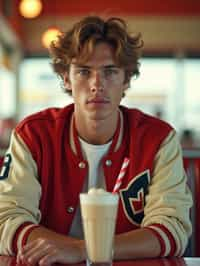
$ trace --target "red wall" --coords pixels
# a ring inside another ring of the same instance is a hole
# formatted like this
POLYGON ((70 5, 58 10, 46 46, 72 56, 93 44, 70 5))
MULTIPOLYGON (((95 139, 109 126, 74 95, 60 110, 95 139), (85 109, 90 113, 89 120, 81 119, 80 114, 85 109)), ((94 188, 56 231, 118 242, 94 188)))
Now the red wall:
MULTIPOLYGON (((139 16, 140 15, 157 15, 180 16, 184 15, 189 16, 200 16, 200 0, 169 0, 165 1, 159 0, 151 0, 153 1, 145 0, 82 0, 72 0, 68 1, 64 0, 41 0, 43 4, 43 10, 41 15, 61 15, 65 16, 78 15, 80 14, 85 15, 93 13, 119 14, 139 16)), ((12 0, 11 3, 12 4, 13 18, 20 19, 17 14, 18 12, 18 5, 21 0, 12 0)), ((0 0, 0 14, 2 11, 2 7, 4 0, 0 0)))
MULTIPOLYGON (((87 15, 91 14, 106 15, 110 16, 114 15, 137 16, 143 16, 147 15, 152 16, 198 16, 200 19, 200 0, 151 0, 153 1, 147 0, 41 0, 43 4, 43 9, 41 14, 38 18, 44 17, 49 15, 57 17, 62 16, 70 17, 71 16, 87 15)), ((20 0, 10 0, 11 6, 12 15, 7 18, 8 23, 10 23, 12 27, 17 33, 22 41, 25 41, 23 37, 24 37, 23 26, 27 20, 20 16, 18 11, 18 7, 20 0)), ((0 16, 2 11, 3 2, 8 0, 0 0, 0 16)))
POLYGON ((2 12, 2 4, 3 0, 0 0, 0 16, 2 12))
POLYGON ((67 1, 59 0, 55 1, 43 0, 44 7, 43 14, 56 15, 56 14, 63 15, 89 14, 93 12, 96 13, 106 13, 110 14, 113 13, 117 14, 134 15, 196 15, 200 15, 200 0, 169 0, 165 1, 159 0, 151 0, 153 1, 145 0, 98 0, 94 1, 94 0, 76 0, 67 1))

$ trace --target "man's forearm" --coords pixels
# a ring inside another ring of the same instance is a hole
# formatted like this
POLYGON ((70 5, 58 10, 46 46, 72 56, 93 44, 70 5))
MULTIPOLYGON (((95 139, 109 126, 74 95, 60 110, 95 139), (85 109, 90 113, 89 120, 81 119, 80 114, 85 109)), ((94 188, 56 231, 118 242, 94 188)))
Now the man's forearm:
MULTIPOLYGON (((149 229, 142 228, 136 230, 125 233, 120 234, 115 236, 114 260, 134 259, 137 258, 158 257, 161 251, 159 240, 157 238, 149 229)), ((30 234, 28 238, 28 243, 39 238, 46 238, 50 240, 52 239, 55 241, 60 241, 67 245, 77 242, 81 252, 81 256, 86 257, 85 253, 86 255, 84 240, 78 240, 69 236, 62 235, 43 227, 38 227, 33 230, 30 234)))
POLYGON ((51 240, 57 240, 66 242, 67 241, 76 241, 78 240, 74 238, 69 236, 60 234, 55 232, 55 231, 48 229, 42 226, 40 226, 32 230, 32 231, 29 235, 27 241, 27 243, 31 241, 35 240, 39 238, 45 238, 51 240))
POLYGON ((161 251, 161 249, 159 241, 155 235, 149 230, 144 228, 143 228, 125 233, 120 234, 115 237, 114 259, 117 260, 132 259, 137 258, 154 257, 158 257, 161 251))
POLYGON ((46 256, 48 256, 50 261, 56 262, 69 263, 77 263, 86 260, 86 253, 84 240, 80 240, 69 236, 60 234, 41 226, 40 226, 33 229, 29 235, 27 239, 26 245, 18 252, 18 259, 21 260, 28 259, 28 263, 37 263, 46 256), (32 258, 28 255, 31 250, 32 258))

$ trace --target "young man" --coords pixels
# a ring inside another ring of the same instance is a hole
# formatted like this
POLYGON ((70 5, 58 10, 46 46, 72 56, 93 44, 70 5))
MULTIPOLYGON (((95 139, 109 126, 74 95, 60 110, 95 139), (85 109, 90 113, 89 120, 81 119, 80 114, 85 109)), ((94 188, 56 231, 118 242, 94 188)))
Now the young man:
POLYGON ((15 128, 1 174, 0 189, 0 254, 18 254, 18 261, 27 261, 31 264, 50 265, 55 262, 66 263, 82 262, 86 257, 80 218, 79 197, 80 192, 86 191, 91 187, 102 187, 109 191, 113 189, 123 161, 125 157, 129 157, 130 162, 119 192, 120 199, 116 230, 114 257, 116 260, 164 256, 179 256, 183 254, 191 231, 191 224, 189 218, 189 209, 192 203, 190 194, 186 185, 186 177, 183 168, 181 149, 177 139, 176 133, 170 125, 158 119, 145 114, 138 110, 119 106, 125 91, 129 85, 130 78, 139 74, 138 65, 139 53, 142 43, 139 35, 134 37, 128 34, 125 23, 121 20, 116 18, 105 20, 98 17, 86 17, 73 26, 71 30, 59 37, 59 41, 52 43, 51 50, 54 70, 63 80, 66 91, 72 94, 74 104, 61 109, 53 108, 35 114, 25 119, 15 128))

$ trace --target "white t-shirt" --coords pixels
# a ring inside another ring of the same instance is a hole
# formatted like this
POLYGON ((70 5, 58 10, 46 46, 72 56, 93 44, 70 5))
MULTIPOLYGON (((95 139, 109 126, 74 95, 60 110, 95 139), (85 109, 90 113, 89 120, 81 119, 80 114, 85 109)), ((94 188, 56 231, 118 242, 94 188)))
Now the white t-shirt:
MULTIPOLYGON (((101 145, 93 145, 86 142, 80 138, 79 139, 84 158, 88 161, 89 171, 88 170, 88 175, 86 178, 82 192, 86 192, 91 188, 93 187, 98 188, 104 188, 105 190, 105 180, 104 173, 102 167, 101 160, 106 153, 107 153, 110 146, 112 142, 112 140, 109 142, 105 144, 101 145)), ((83 238, 83 233, 81 219, 80 206, 79 206, 76 211, 70 230, 69 235, 75 237, 79 238, 83 238)))

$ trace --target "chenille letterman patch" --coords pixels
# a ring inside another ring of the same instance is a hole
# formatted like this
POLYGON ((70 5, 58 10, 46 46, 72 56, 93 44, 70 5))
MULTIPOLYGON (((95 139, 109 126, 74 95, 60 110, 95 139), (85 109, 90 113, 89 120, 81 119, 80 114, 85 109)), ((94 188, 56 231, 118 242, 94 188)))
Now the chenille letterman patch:
POLYGON ((12 159, 11 154, 6 154, 4 160, 1 170, 0 176, 0 180, 6 179, 8 176, 10 168, 10 166, 12 159))
POLYGON ((145 195, 147 194, 148 188, 150 181, 150 175, 149 170, 146 170, 135 177, 131 180, 125 189, 121 189, 120 192, 123 207, 125 214, 130 222, 137 225, 140 225, 144 216, 145 195))

